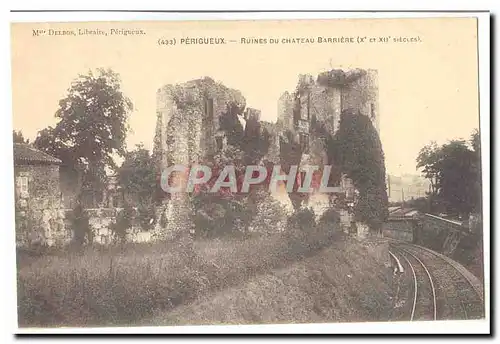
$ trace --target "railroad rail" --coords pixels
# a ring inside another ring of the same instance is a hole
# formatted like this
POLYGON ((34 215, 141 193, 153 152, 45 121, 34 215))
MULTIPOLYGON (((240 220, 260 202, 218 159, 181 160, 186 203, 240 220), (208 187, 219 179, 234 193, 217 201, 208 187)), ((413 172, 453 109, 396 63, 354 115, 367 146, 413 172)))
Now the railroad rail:
MULTIPOLYGON (((401 265, 400 260, 396 257, 398 256, 402 258, 410 269, 413 283, 413 293, 411 309, 409 319, 410 321, 419 320, 437 320, 437 310, 436 293, 433 278, 425 264, 414 254, 402 248, 393 248, 394 253, 390 251, 390 253, 397 262, 400 267, 401 265)), ((404 270, 400 268, 400 272, 404 272, 404 270)))
POLYGON ((411 314, 411 320, 418 319, 436 320, 447 319, 476 319, 484 317, 484 296, 481 282, 460 264, 441 254, 424 247, 395 240, 391 240, 391 255, 402 257, 413 273, 415 296, 413 301, 415 310, 411 314), (433 308, 433 314, 431 319, 429 312, 431 304, 433 308))

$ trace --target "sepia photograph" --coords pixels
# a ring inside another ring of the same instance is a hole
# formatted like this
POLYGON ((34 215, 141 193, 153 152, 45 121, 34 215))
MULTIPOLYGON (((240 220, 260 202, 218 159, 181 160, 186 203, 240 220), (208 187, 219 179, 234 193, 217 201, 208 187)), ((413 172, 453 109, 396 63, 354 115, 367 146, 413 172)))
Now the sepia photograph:
POLYGON ((6 228, 14 233, 18 330, 73 328, 127 328, 186 326, 328 324, 361 323, 389 324, 438 322, 443 331, 452 321, 464 320, 462 326, 488 323, 489 314, 489 214, 486 222, 484 214, 484 132, 490 132, 480 110, 478 18, 472 14, 467 16, 264 20, 195 20, 12 22, 11 27, 13 194, 8 204, 15 212, 15 222, 6 228))

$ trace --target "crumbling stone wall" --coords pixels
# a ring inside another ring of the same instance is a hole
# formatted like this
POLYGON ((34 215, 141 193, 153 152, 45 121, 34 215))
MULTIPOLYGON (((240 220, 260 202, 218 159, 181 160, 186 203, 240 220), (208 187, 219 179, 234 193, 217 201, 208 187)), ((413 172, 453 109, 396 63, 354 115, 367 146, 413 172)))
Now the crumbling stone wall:
MULTIPOLYGON (((376 70, 369 70, 355 69, 349 70, 334 69, 321 73, 315 78, 311 75, 300 75, 298 85, 294 93, 285 92, 278 100, 278 109, 277 136, 284 136, 288 130, 292 132, 294 141, 299 142, 301 133, 308 135, 308 147, 306 154, 302 154, 300 165, 317 165, 322 166, 327 162, 326 155, 326 149, 323 142, 315 136, 312 128, 313 120, 323 125, 330 135, 334 135, 339 127, 341 113, 345 110, 359 111, 363 114, 370 117, 375 127, 379 131, 378 94, 378 76, 376 70), (294 113, 294 109, 298 106, 299 113, 294 113), (296 122, 300 117, 301 121, 296 122)), ((348 199, 352 199, 353 188, 346 176, 342 176, 340 184, 348 199)), ((320 196, 316 195, 310 195, 311 205, 315 207, 315 212, 326 208, 326 201, 319 202, 320 196)), ((345 211, 342 217, 342 225, 347 228, 353 218, 345 211)), ((362 227, 358 231, 361 237, 365 236, 366 228, 362 227)))
MULTIPOLYGON (((167 85, 159 89, 157 93, 157 109, 158 123, 154 150, 161 160, 161 171, 169 166, 177 164, 188 166, 199 163, 204 157, 215 152, 217 148, 216 135, 220 130, 219 117, 228 110, 227 104, 235 104, 242 109, 246 106, 246 100, 238 90, 231 89, 209 78, 205 78, 176 85, 167 85)), ((187 193, 172 193, 165 207, 165 215, 167 219, 167 229, 159 225, 155 229, 157 237, 164 237, 176 232, 187 231, 192 231, 193 225, 189 215, 192 211, 187 193)), ((182 183, 183 174, 177 174, 172 183, 182 183)))
MULTIPOLYGON (((89 225, 92 232, 93 242, 97 244, 106 245, 116 242, 114 234, 112 231, 112 225, 116 220, 118 216, 123 210, 123 208, 97 208, 95 209, 86 209, 84 210, 89 219, 89 225)), ((153 231, 147 231, 142 229, 138 221, 136 217, 132 221, 132 226, 127 231, 126 238, 127 242, 150 242, 155 240, 154 233, 153 231)), ((72 209, 64 209, 65 219, 65 225, 68 230, 71 231, 72 225, 70 220, 72 216, 72 209)))
POLYGON ((379 130, 379 103, 378 80, 378 74, 376 70, 368 69, 370 70, 359 70, 357 75, 353 79, 353 80, 344 86, 342 93, 342 110, 347 109, 357 109, 364 115, 369 116, 378 132, 379 130))
POLYGON ((37 244, 46 245, 58 245, 63 244, 69 241, 71 237, 71 233, 67 230, 64 224, 65 215, 62 209, 62 203, 61 194, 59 186, 59 165, 15 165, 15 179, 16 190, 15 194, 16 208, 16 238, 18 246, 29 246, 37 244), (28 181, 28 188, 27 192, 22 192, 20 177, 26 177, 28 181))

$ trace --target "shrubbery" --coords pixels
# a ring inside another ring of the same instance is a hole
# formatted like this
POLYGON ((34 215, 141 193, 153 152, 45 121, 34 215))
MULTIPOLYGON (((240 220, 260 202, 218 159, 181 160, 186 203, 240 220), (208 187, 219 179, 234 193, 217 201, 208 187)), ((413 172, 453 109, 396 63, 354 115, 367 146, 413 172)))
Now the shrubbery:
POLYGON ((339 128, 332 143, 336 156, 336 160, 341 167, 342 172, 346 174, 352 181, 359 194, 354 210, 356 220, 368 224, 372 230, 380 230, 382 224, 388 216, 388 198, 386 188, 384 155, 380 139, 377 131, 368 117, 363 115, 359 111, 347 110, 342 113, 339 128))
POLYGON ((132 227, 135 216, 135 210, 129 204, 125 204, 124 208, 118 213, 114 223, 111 224, 111 230, 116 239, 123 244, 126 240, 127 232, 132 227))
POLYGON ((73 241, 76 245, 81 246, 86 243, 93 243, 94 235, 89 223, 89 217, 82 205, 78 202, 72 212, 70 217, 71 225, 73 233, 73 241))
POLYGON ((193 197, 193 203, 195 210, 193 217, 197 236, 211 238, 237 234, 242 227, 246 227, 250 221, 251 215, 243 202, 231 198, 225 197, 215 194, 202 194, 193 197))
POLYGON ((318 222, 318 225, 323 228, 327 230, 333 230, 337 229, 340 225, 340 214, 334 209, 330 208, 323 213, 318 222))
POLYGON ((153 204, 146 205, 144 204, 140 204, 137 210, 137 215, 136 219, 142 230, 147 231, 151 230, 153 228, 156 221, 156 216, 155 209, 153 204))

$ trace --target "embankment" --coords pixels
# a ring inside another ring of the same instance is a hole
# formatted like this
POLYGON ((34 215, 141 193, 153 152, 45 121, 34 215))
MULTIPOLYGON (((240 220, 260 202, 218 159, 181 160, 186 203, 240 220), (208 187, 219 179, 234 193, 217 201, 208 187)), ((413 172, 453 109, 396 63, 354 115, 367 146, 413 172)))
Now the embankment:
POLYGON ((477 231, 472 230, 460 223, 429 214, 424 214, 413 218, 391 218, 383 225, 384 236, 399 240, 410 242, 426 247, 443 254, 457 261, 463 265, 477 277, 483 279, 483 246, 481 228, 477 231))
POLYGON ((335 242, 330 246, 319 251, 316 255, 282 268, 258 275, 239 285, 211 294, 202 296, 192 303, 182 305, 170 311, 157 312, 154 317, 143 320, 141 325, 222 324, 296 323, 367 321, 384 321, 390 319, 392 288, 390 263, 387 242, 374 240, 361 242, 350 239, 335 242))
POLYGON ((429 214, 425 214, 419 218, 414 231, 414 243, 427 247, 445 255, 460 263, 483 282, 483 244, 481 232, 472 232, 466 227, 457 222, 448 220, 429 214))

